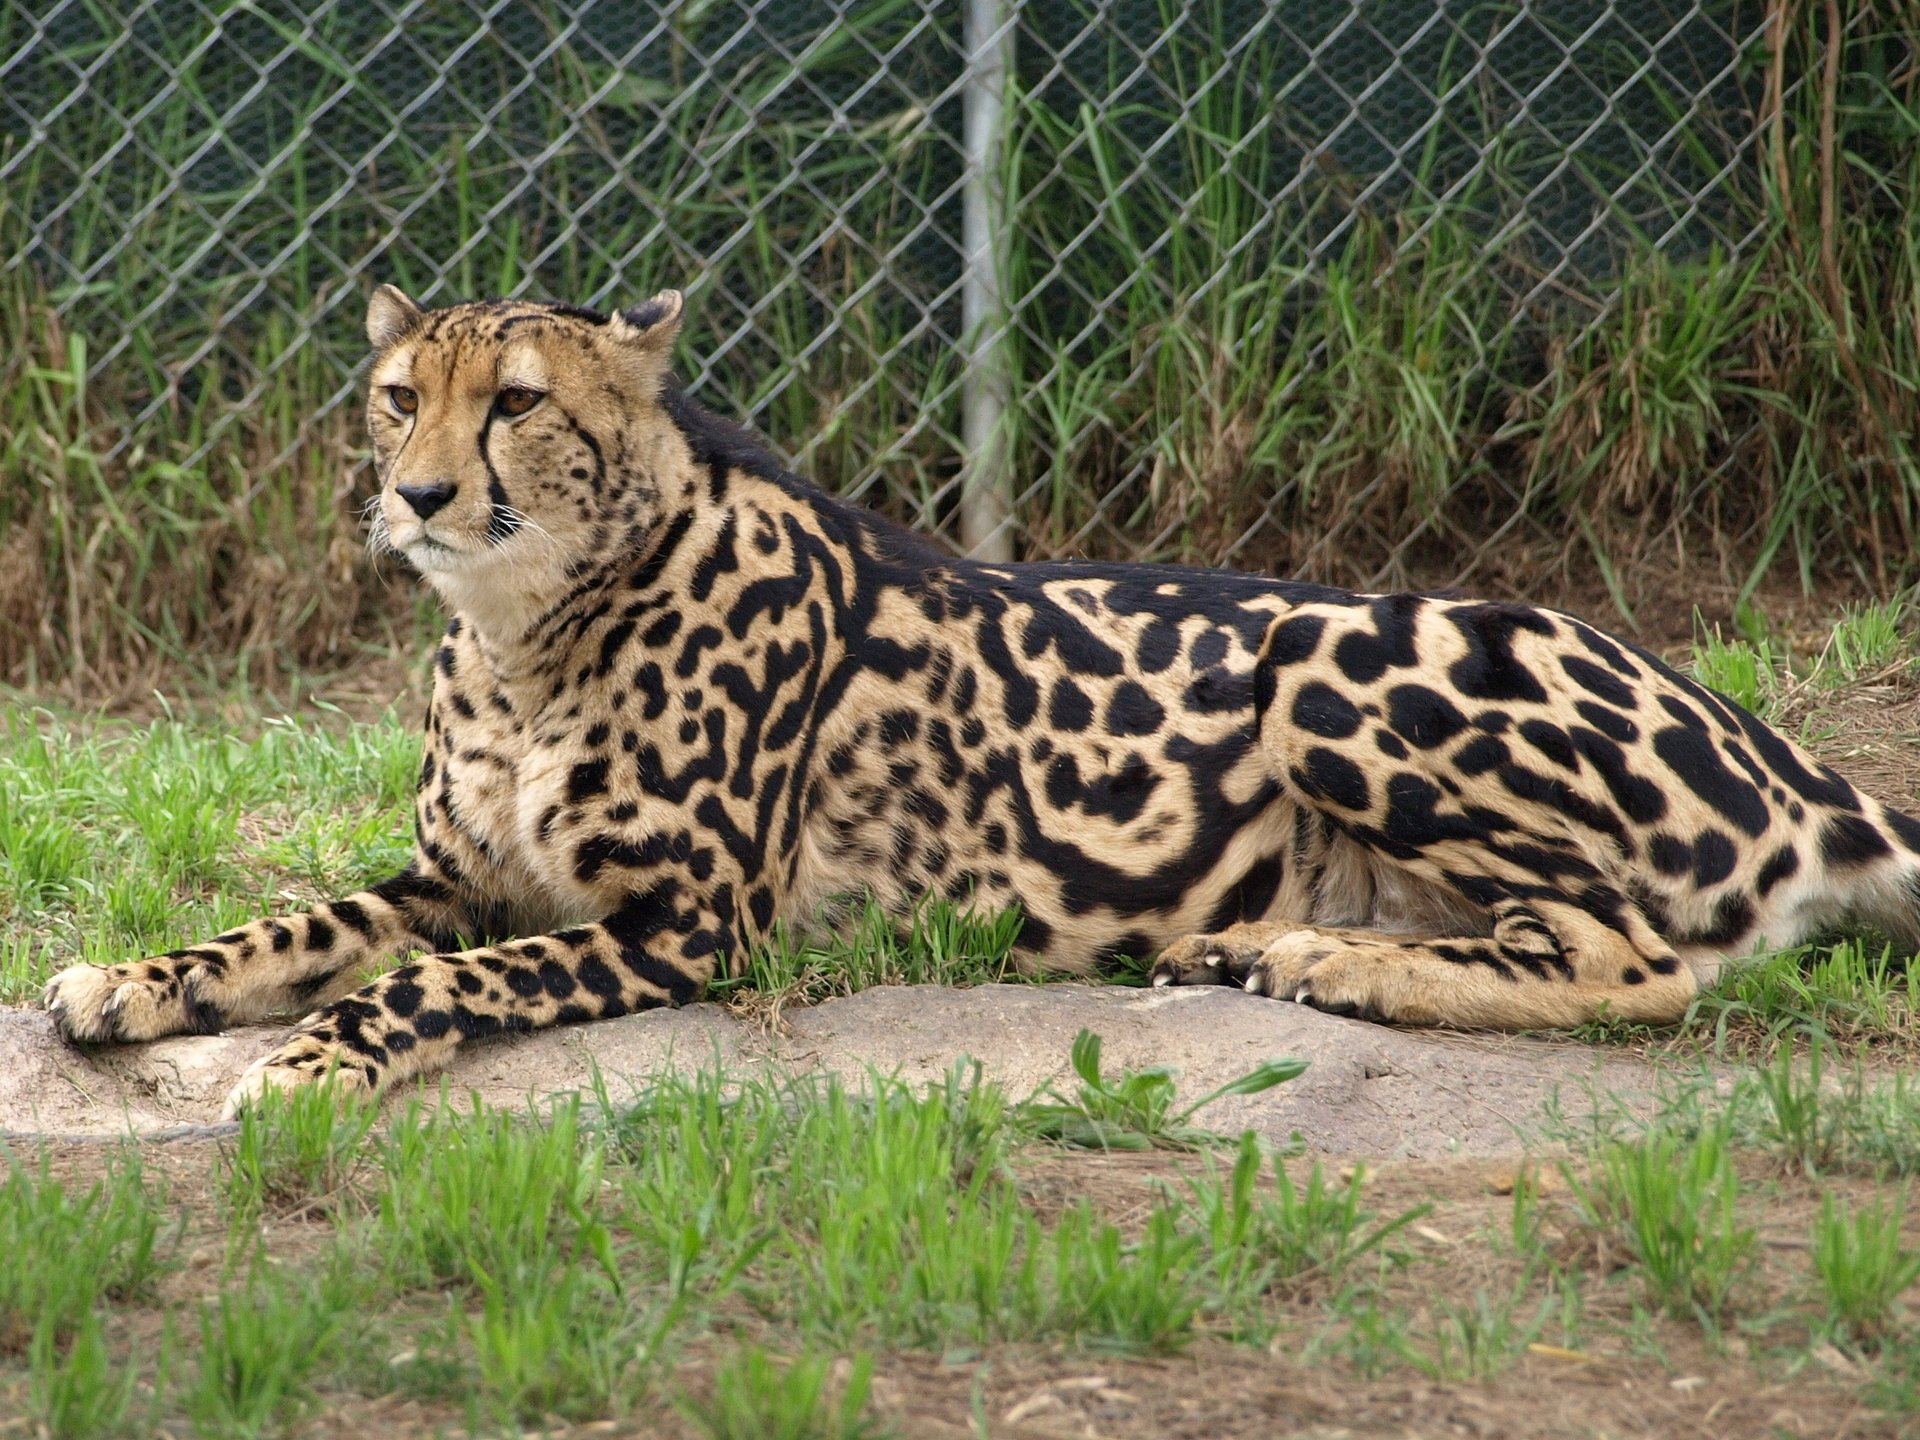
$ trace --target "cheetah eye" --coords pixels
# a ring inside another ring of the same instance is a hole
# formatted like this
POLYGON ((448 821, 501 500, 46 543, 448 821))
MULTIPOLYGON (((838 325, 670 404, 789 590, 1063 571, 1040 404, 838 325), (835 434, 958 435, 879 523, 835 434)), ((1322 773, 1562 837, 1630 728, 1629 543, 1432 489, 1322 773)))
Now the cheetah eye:
POLYGON ((387 387, 389 401, 397 413, 410 416, 415 413, 418 407, 417 391, 405 386, 394 385, 387 387))
POLYGON ((502 415, 514 417, 526 414, 546 396, 541 392, 523 387, 507 387, 498 393, 495 404, 496 410, 502 415))

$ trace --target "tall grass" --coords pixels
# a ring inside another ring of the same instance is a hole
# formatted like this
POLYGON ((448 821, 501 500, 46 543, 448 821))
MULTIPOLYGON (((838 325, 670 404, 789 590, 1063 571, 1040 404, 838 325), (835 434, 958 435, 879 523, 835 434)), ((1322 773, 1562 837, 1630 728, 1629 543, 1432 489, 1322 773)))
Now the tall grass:
MULTIPOLYGON (((1016 508, 1025 551, 1232 562, 1359 584, 1465 579, 1486 589, 1549 589, 1567 565, 1598 568, 1629 620, 1640 596, 1711 572, 1748 590, 1768 575, 1889 589, 1914 575, 1920 363, 1920 71, 1899 62, 1920 39, 1911 6, 1861 9, 1833 36, 1824 10, 1773 0, 1773 27, 1700 114, 1673 64, 1617 87, 1616 105, 1671 117, 1682 137, 1650 171, 1617 175, 1538 114, 1517 118, 1466 77, 1480 12, 1455 16, 1455 41, 1406 58, 1446 100, 1438 124, 1416 124, 1398 169, 1315 110, 1287 29, 1216 6, 1135 5, 1086 31, 1062 80, 1047 49, 1089 17, 1036 10, 1009 101, 1006 172, 1016 508), (1686 194, 1733 159, 1697 216, 1686 194), (1554 227, 1580 263, 1555 271, 1554 227)), ((354 514, 370 492, 355 398, 362 296, 388 278, 433 300, 516 291, 611 305, 680 282, 696 308, 682 367, 707 402, 756 422, 803 470, 931 530, 951 520, 959 476, 957 15, 916 0, 865 0, 832 26, 801 6, 758 14, 749 44, 731 7, 514 7, 478 31, 458 4, 418 10, 393 44, 377 7, 210 3, 197 29, 103 4, 0 12, 17 119, 0 121, 0 680, 137 691, 170 669, 265 680, 409 640, 422 620, 413 584, 364 556, 354 514)))

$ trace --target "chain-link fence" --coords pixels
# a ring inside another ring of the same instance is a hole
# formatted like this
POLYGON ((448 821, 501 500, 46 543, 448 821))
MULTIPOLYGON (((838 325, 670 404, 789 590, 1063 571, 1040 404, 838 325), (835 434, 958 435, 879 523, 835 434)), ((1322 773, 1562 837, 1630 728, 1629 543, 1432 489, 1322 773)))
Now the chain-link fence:
POLYGON ((1762 233, 1763 110, 1784 88, 1769 72, 1768 9, 1724 0, 1286 0, 23 0, 0 13, 0 271, 42 298, 83 351, 103 465, 163 449, 174 466, 208 466, 263 407, 290 406, 298 420, 234 452, 256 487, 356 406, 364 294, 391 279, 429 302, 504 292, 614 306, 675 283, 690 292, 685 378, 708 405, 754 422, 797 467, 967 549, 1256 560, 1374 579, 1446 532, 1456 490, 1494 534, 1535 481, 1469 465, 1449 438, 1475 388, 1458 386, 1344 491, 1286 447, 1287 404, 1337 372, 1362 403, 1382 386, 1417 411, 1422 370, 1506 368, 1521 390, 1545 372, 1550 348, 1592 329, 1640 258, 1683 264, 1742 255, 1762 233))

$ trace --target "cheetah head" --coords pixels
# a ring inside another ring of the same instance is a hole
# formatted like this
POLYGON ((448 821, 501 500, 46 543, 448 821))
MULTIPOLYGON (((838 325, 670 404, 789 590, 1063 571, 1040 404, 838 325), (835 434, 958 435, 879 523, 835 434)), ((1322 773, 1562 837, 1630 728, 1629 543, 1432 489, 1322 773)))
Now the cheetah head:
POLYGON ((669 290, 624 313, 605 315, 577 307, 514 301, 469 303, 427 312, 393 286, 381 286, 371 299, 365 327, 375 351, 369 378, 368 423, 380 489, 373 507, 373 543, 402 553, 459 612, 499 615, 506 624, 550 598, 625 534, 652 522, 666 477, 684 468, 684 447, 661 407, 661 391, 684 309, 681 293, 669 290))

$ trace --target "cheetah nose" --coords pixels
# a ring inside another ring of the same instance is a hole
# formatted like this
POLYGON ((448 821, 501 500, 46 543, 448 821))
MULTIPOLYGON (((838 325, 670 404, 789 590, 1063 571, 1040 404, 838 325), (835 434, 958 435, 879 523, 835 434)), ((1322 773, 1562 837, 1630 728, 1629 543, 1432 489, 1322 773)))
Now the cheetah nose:
POLYGON ((455 483, 443 481, 424 485, 402 485, 396 487, 396 492, 414 511, 422 520, 426 520, 446 505, 453 497, 456 491, 455 483))

